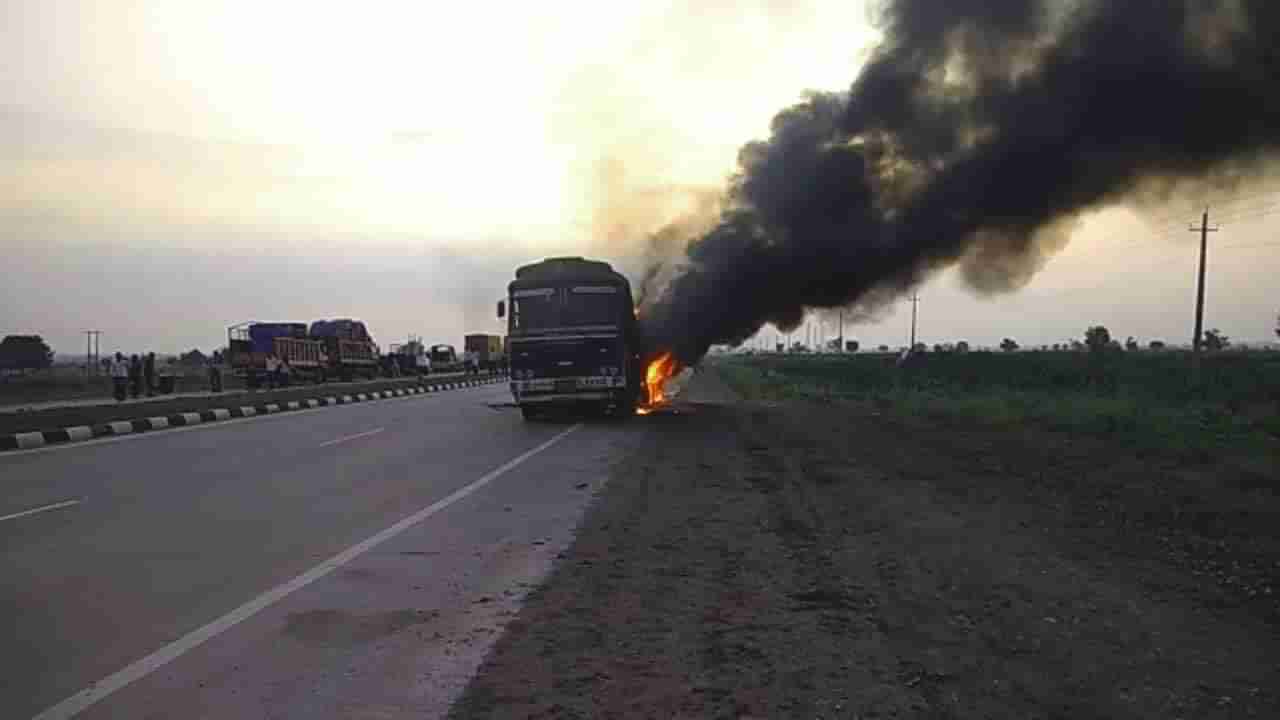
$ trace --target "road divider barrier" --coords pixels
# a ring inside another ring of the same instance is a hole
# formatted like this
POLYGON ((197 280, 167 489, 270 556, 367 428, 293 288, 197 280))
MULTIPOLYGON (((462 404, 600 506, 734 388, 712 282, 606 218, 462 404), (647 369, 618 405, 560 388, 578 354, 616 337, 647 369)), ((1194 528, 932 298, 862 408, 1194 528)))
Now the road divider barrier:
POLYGON ((174 428, 277 413, 401 397, 500 383, 508 379, 504 374, 472 380, 443 383, 426 383, 409 388, 389 390, 353 395, 331 396, 289 402, 282 406, 278 403, 216 409, 110 422, 91 426, 83 425, 50 430, 0 435, 0 452, 33 449, 51 445, 60 445, 106 437, 139 433, 168 428, 174 428))

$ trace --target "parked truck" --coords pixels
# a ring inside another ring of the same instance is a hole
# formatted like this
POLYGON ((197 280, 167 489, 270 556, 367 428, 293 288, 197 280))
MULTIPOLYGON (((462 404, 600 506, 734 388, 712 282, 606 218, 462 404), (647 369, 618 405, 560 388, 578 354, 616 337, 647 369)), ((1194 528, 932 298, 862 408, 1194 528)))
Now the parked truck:
POLYGON ((464 351, 469 354, 474 353, 480 370, 491 372, 498 370, 504 364, 503 340, 502 336, 485 334, 471 334, 464 337, 464 351))
POLYGON ((399 369, 401 375, 428 375, 431 371, 431 363, 430 356, 420 338, 412 337, 402 344, 392 344, 389 349, 389 356, 399 369))
POLYGON ((328 366, 323 342, 309 337, 306 323, 251 321, 228 327, 228 362, 234 374, 245 379, 246 385, 253 388, 278 381, 287 382, 310 381, 321 382, 326 378, 328 366))
POLYGON ((312 323, 309 332, 310 337, 323 343, 327 362, 327 372, 340 378, 344 381, 349 381, 358 375, 372 379, 379 373, 380 351, 369 335, 363 322, 346 318, 333 320, 318 320, 312 323))
POLYGON ((520 268, 508 288, 508 300, 498 303, 497 316, 508 318, 510 385, 514 400, 527 420, 535 418, 556 405, 584 405, 625 417, 634 414, 643 389, 641 342, 629 282, 607 263, 576 257, 549 258, 520 268))
POLYGON ((465 367, 454 346, 447 344, 436 344, 430 347, 428 353, 433 373, 442 373, 461 372, 465 367))

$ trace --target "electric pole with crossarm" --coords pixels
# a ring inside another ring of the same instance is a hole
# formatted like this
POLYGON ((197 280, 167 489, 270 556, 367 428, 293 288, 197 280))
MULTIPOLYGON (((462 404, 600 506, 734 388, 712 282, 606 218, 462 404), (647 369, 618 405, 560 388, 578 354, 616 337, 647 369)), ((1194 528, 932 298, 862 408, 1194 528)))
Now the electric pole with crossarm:
POLYGON ((1203 213, 1201 226, 1188 228, 1193 232, 1199 232, 1201 236, 1196 303, 1193 342, 1193 351, 1198 361, 1202 346, 1203 316, 1205 293, 1207 244, 1208 233, 1218 231, 1217 227, 1209 228, 1208 221, 1209 211, 1207 207, 1203 213))

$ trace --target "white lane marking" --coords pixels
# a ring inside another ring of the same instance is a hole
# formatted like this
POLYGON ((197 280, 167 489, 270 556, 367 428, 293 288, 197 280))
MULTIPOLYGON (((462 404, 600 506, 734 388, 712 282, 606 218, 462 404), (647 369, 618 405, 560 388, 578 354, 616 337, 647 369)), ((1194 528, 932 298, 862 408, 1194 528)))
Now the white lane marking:
POLYGON ((385 428, 377 428, 368 431, 340 437, 320 444, 318 447, 325 447, 377 434, 383 432, 385 428))
POLYGON ((131 422, 125 421, 117 421, 109 423, 109 426, 113 434, 127 434, 133 432, 133 427, 131 422))
POLYGON ((152 430, 168 428, 169 424, 167 417, 158 417, 160 416, 147 418, 152 430))
POLYGON ((280 405, 276 403, 270 403, 265 406, 266 411, 269 413, 275 413, 280 412, 280 405))
POLYGON ((187 425, 193 425, 198 424, 203 421, 199 412, 189 412, 187 413, 182 413, 181 415, 187 425))
POLYGON ((241 406, 239 409, 243 417, 251 417, 257 415, 257 411, 255 407, 249 406, 241 406))
POLYGON ((215 409, 212 411, 216 420, 221 421, 227 420, 231 417, 229 409, 221 408, 223 409, 215 409))
POLYGON ((8 515, 0 516, 0 521, 10 520, 28 516, 43 512, 72 506, 80 504, 82 501, 78 499, 74 499, 51 504, 8 515))
POLYGON ((496 479, 552 446, 583 425, 575 424, 540 445, 519 455, 480 478, 306 571, 302 574, 265 592, 224 615, 168 644, 41 712, 32 720, 60 720, 71 718, 129 684, 148 675, 291 594, 330 574, 361 555, 391 539, 481 489, 496 479))

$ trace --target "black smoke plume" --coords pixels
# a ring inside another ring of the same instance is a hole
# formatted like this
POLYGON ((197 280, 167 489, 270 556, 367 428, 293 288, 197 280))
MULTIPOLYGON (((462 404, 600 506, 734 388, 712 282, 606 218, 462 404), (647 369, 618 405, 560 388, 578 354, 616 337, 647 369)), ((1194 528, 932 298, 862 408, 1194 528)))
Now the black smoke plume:
POLYGON ((712 230, 692 240, 676 265, 650 269, 645 279, 667 276, 664 286, 641 288, 641 318, 653 345, 673 349, 684 362, 696 361, 715 343, 740 343, 769 321, 785 329, 800 323, 807 308, 850 307, 870 312, 940 268, 959 263, 965 278, 981 292, 1020 288, 1062 242, 1079 212, 1183 181, 1207 182, 1257 171, 1276 157, 1280 134, 1280 1, 1258 0, 893 0, 881 6, 884 40, 846 94, 814 94, 773 118, 770 139, 743 146, 720 219, 712 230))

